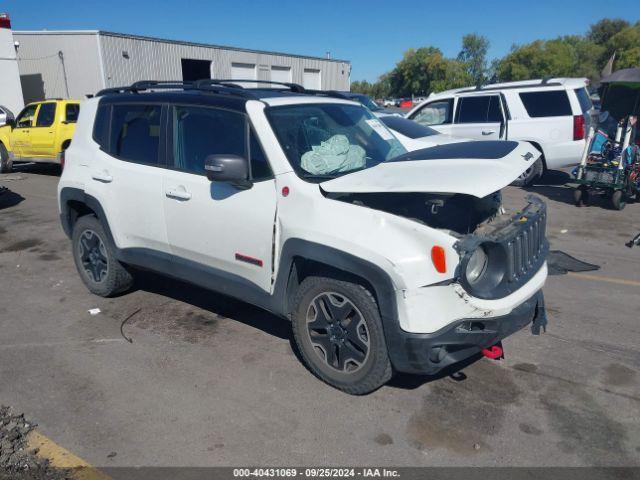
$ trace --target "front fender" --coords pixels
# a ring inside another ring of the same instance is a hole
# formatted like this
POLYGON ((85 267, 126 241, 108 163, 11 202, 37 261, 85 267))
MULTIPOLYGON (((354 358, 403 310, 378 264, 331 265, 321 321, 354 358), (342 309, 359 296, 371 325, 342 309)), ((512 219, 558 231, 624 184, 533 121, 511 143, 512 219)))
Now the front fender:
POLYGON ((11 140, 12 128, 9 126, 4 126, 0 127, 0 142, 4 145, 8 152, 12 152, 12 144, 11 140))

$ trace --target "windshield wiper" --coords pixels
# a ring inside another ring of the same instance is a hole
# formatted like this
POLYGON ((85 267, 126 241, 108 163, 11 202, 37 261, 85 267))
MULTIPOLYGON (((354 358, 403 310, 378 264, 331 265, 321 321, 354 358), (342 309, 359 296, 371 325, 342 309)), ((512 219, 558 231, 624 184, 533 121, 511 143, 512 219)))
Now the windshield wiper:
POLYGON ((337 175, 333 174, 318 174, 306 173, 302 173, 299 175, 303 178, 307 179, 326 180, 337 178, 337 175))

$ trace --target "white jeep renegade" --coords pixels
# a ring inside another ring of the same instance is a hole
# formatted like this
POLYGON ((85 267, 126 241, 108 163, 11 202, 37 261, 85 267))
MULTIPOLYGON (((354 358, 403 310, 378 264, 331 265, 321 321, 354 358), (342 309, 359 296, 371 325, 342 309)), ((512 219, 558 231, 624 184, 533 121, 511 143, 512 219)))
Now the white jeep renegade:
POLYGON ((527 205, 509 214, 502 208, 500 191, 540 156, 530 144, 506 141, 454 143, 408 153, 372 112, 355 102, 307 93, 294 83, 266 89, 244 89, 228 81, 206 80, 195 84, 139 82, 129 87, 105 90, 84 102, 59 186, 59 203, 62 226, 71 240, 76 267, 90 292, 107 297, 129 289, 135 267, 151 269, 249 302, 291 320, 295 342, 310 371, 326 382, 353 395, 368 393, 387 382, 395 371, 432 374, 493 348, 505 337, 530 324, 535 334, 546 322, 542 289, 547 274, 546 205, 532 196, 527 205))

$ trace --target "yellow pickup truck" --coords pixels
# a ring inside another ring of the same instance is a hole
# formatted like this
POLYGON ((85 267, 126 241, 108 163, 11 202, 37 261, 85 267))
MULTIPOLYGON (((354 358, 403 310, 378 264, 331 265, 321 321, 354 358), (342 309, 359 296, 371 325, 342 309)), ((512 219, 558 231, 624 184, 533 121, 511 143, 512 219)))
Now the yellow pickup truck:
POLYGON ((69 146, 75 130, 80 108, 80 102, 76 100, 46 100, 29 104, 22 110, 15 120, 9 119, 6 125, 0 127, 0 173, 11 172, 14 160, 61 163, 61 153, 69 146))

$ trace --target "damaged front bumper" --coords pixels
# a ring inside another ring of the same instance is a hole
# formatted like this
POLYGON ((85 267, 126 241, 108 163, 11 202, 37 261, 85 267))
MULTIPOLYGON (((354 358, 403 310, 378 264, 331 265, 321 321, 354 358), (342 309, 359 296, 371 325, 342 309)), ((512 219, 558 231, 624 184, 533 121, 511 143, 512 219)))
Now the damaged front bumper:
POLYGON ((387 332, 389 354, 395 370, 408 373, 432 375, 477 354, 530 324, 533 334, 539 334, 541 329, 546 329, 547 321, 543 294, 541 290, 507 314, 495 317, 463 319, 450 324, 435 332, 420 334, 407 332, 400 329, 393 332, 387 332))

